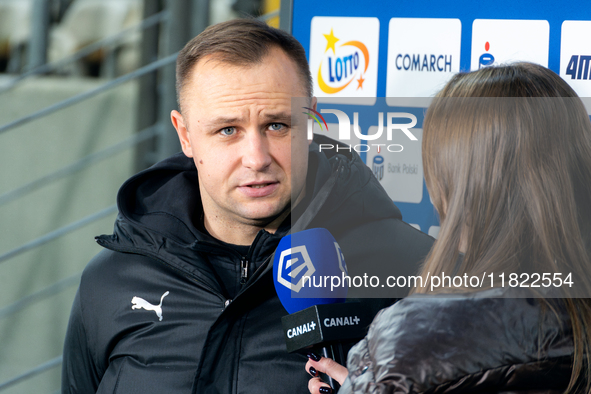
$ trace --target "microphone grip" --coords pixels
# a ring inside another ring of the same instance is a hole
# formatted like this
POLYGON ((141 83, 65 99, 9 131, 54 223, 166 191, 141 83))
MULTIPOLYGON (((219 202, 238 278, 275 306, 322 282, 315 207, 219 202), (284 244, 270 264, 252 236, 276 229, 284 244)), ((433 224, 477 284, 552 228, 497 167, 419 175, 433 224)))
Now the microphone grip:
MULTIPOLYGON (((322 347, 320 352, 324 358, 330 358, 341 365, 346 366, 346 353, 342 343, 338 342, 327 346, 322 347)), ((336 393, 340 387, 340 384, 334 379, 328 375, 320 372, 320 378, 325 382, 329 384, 333 390, 334 393, 336 393)))

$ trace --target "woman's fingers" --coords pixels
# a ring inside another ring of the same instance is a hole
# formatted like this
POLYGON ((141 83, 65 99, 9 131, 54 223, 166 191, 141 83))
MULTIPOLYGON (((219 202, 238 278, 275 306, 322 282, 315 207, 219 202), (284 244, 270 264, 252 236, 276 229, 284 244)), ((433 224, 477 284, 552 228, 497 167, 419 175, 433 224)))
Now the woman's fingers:
POLYGON ((332 390, 329 385, 321 381, 322 380, 318 377, 313 377, 315 378, 310 379, 308 384, 308 388, 311 394, 328 394, 332 393, 332 390))
POLYGON ((312 394, 317 394, 319 393, 324 394, 332 392, 329 385, 321 381, 319 377, 319 372, 325 373, 341 384, 344 382, 348 374, 348 370, 343 366, 331 359, 318 356, 314 353, 309 353, 308 356, 309 360, 305 367, 306 371, 314 377, 309 382, 308 388, 312 394))
POLYGON ((320 357, 313 353, 308 354, 309 360, 306 366, 306 370, 309 371, 309 367, 314 367, 316 371, 325 373, 330 376, 341 384, 342 384, 348 375, 348 370, 343 366, 339 364, 330 358, 320 357))

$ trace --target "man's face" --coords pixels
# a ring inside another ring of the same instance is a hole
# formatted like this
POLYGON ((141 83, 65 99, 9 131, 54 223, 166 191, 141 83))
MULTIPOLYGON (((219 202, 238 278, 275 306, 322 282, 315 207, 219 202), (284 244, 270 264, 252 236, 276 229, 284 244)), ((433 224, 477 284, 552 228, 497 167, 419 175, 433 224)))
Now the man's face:
POLYGON ((179 135, 184 154, 193 159, 198 171, 199 183, 204 212, 207 217, 227 225, 242 224, 264 227, 287 213, 291 200, 296 204, 303 196, 307 170, 308 144, 305 128, 291 129, 291 97, 306 97, 305 90, 294 63, 278 48, 273 48, 259 64, 248 66, 236 66, 221 62, 210 56, 200 60, 193 69, 181 94, 183 115, 173 110, 172 120, 179 135))

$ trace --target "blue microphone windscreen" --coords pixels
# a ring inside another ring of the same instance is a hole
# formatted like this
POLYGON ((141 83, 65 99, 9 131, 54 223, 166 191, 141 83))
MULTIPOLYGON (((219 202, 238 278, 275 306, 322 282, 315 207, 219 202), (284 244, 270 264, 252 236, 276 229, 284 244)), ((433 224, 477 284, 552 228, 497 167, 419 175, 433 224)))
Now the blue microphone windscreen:
POLYGON ((281 303, 290 314, 314 305, 344 302, 346 298, 348 287, 344 276, 348 276, 344 258, 339 245, 329 231, 323 228, 314 228, 288 235, 281 240, 275 252, 274 259, 273 274, 275 287, 281 303))

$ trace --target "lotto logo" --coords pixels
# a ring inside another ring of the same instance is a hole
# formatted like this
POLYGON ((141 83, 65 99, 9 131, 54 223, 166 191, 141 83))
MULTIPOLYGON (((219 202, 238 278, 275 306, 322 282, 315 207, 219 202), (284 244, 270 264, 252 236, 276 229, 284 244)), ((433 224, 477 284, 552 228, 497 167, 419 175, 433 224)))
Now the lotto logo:
MULTIPOLYGON (((373 98, 377 95, 377 73, 379 38, 379 20, 375 18, 345 17, 317 17, 312 18, 310 34, 310 55, 309 60, 310 70, 314 80, 314 91, 318 98, 323 98, 322 102, 331 102, 330 98, 337 97, 373 98)), ((358 100, 357 104, 371 105, 367 100, 358 100)))

